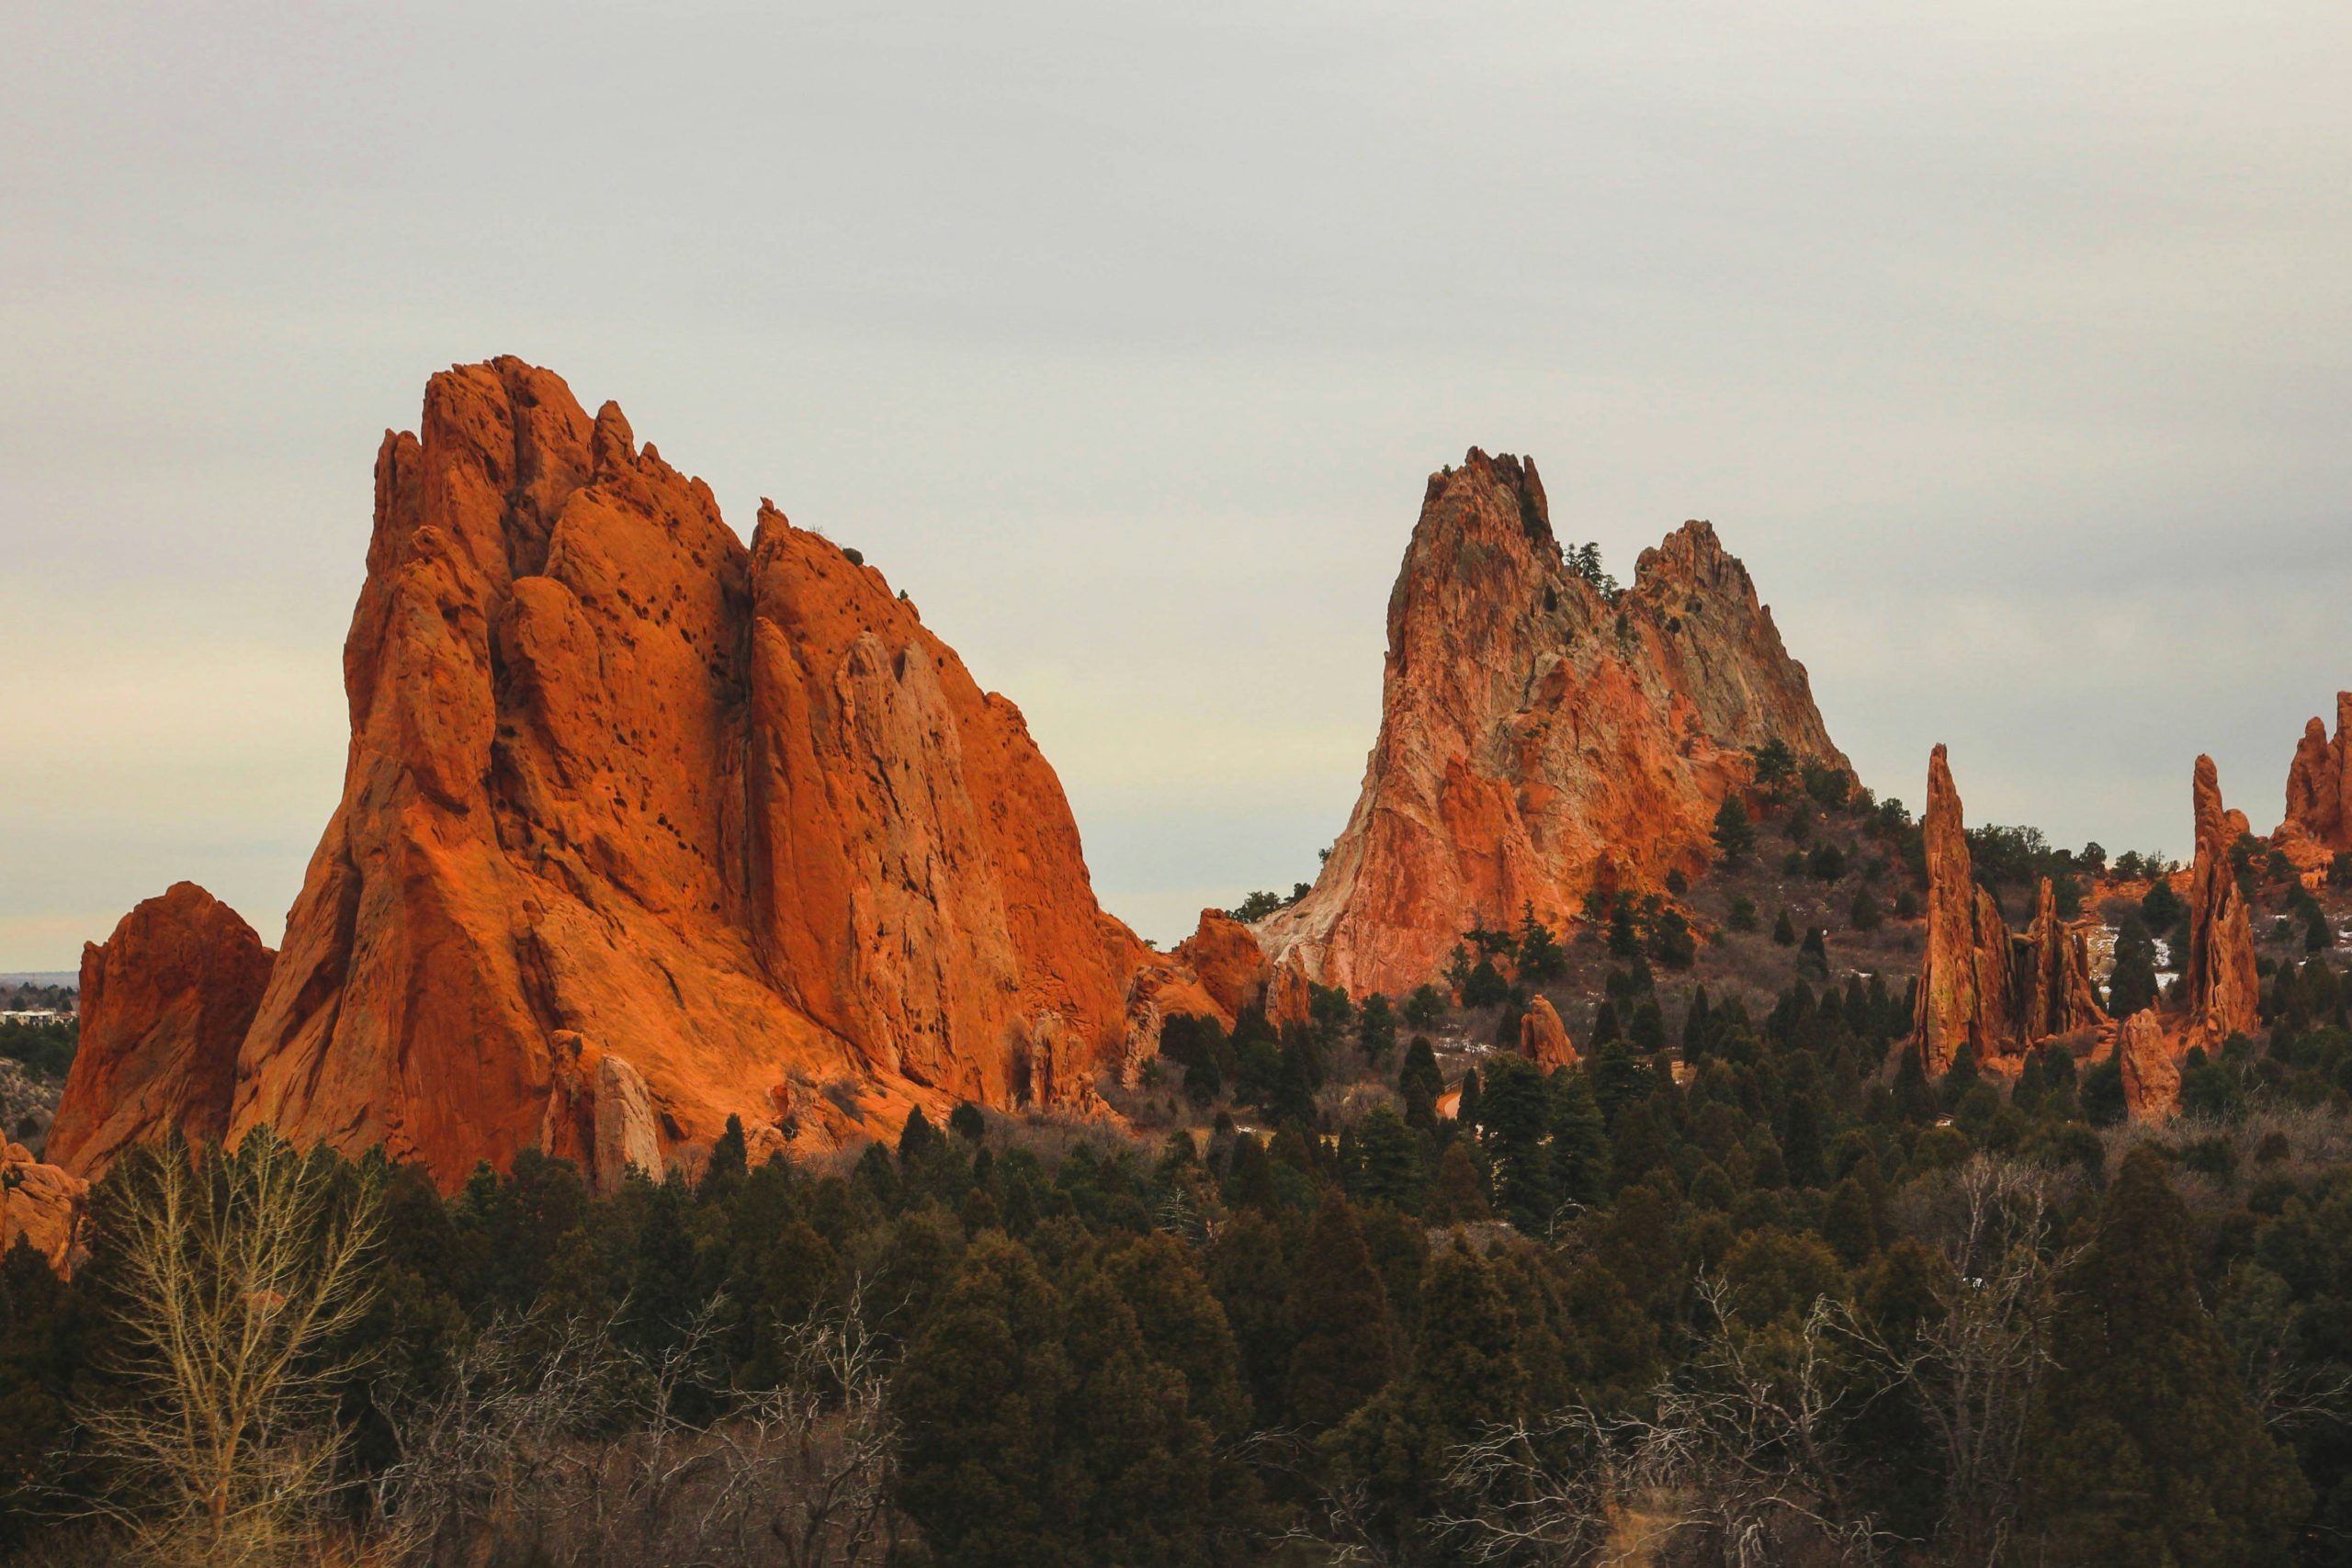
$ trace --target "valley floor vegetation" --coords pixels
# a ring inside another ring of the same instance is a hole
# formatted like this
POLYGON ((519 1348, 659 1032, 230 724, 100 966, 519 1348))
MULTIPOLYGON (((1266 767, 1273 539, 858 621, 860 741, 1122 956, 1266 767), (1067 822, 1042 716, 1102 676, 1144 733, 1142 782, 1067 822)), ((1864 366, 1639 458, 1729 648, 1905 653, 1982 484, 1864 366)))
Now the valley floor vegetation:
POLYGON ((749 1165, 732 1130, 699 1172, 592 1196, 572 1167, 529 1153, 444 1197, 417 1168, 293 1150, 261 1133, 231 1152, 167 1147, 128 1157, 92 1190, 88 1258, 64 1281, 22 1246, 0 1263, 0 1557, 16 1564, 817 1565, 1544 1564, 2347 1564, 2352 1555, 2352 1048, 2343 981, 2320 957, 2271 968, 2267 1033, 2188 1065, 2181 1121, 2131 1126, 2109 1073, 2048 1047, 2006 1087, 1961 1066, 1930 1084, 1901 1044, 1909 1002, 1883 987, 1792 980, 1764 1017, 1689 989, 1657 1003, 1629 970, 1611 990, 1642 1016, 1552 1074, 1498 1051, 1450 1085, 1402 1007, 1321 996, 1309 1025, 1175 1031, 1162 1072, 1193 1083, 1214 1122, 1145 1140, 960 1109, 849 1156, 749 1165))

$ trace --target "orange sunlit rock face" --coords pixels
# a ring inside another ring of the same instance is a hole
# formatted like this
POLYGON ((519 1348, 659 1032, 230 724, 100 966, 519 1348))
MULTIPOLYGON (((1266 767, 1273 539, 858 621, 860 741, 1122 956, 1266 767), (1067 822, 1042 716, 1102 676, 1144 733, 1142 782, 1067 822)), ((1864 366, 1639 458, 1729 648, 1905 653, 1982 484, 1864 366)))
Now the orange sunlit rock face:
POLYGON ((2193 788, 2196 850, 2188 897, 2190 938, 2183 987, 2188 999, 2189 1042, 2215 1050, 2233 1032, 2255 1033, 2259 1028, 2257 968, 2249 911, 2230 861, 2230 850, 2248 829, 2244 814, 2224 809, 2215 765, 2210 757, 2199 755, 2194 767, 2193 788))
POLYGON ((270 977, 273 955, 245 921, 199 886, 184 881, 126 914, 106 943, 85 945, 81 967, 79 1044, 44 1150, 47 1161, 86 1178, 96 1178, 124 1147, 179 1133, 192 1143, 219 1142, 228 1128, 235 1091, 238 1054, 270 977))
POLYGON ((1948 1070, 1964 1044, 1980 1065, 1993 1065, 2018 1050, 2018 1003, 2010 935, 1996 899, 1975 881, 1960 799, 1948 763, 1945 746, 1938 744, 1931 752, 1926 808, 1921 819, 1928 882, 1926 908, 1926 945, 1918 978, 1914 1040, 1931 1076, 1948 1070))
POLYGON ((1581 1060, 1555 1008, 1547 998, 1534 997, 1521 1021, 1520 1055, 1546 1071, 1577 1065, 1581 1060))
POLYGON ((2300 868, 2311 872, 2325 865, 2337 853, 2352 851, 2352 691, 2337 694, 2335 729, 2331 738, 2321 717, 2312 717, 2297 747, 2287 781, 2284 819, 2271 840, 2300 868))
POLYGON ((1469 922, 1510 925, 1528 904, 1556 929, 1596 885, 1649 886, 1707 863, 1713 821, 1724 797, 1749 782, 1749 749, 1779 738, 1798 756, 1849 772, 1815 709, 1804 667, 1790 658, 1746 570, 1703 522, 1689 523, 1640 558, 1634 581, 1614 604, 1563 558, 1533 464, 1472 451, 1461 468, 1432 476, 1390 604, 1382 723, 1356 807, 1311 892, 1259 928, 1270 953, 1295 960, 1307 978, 1360 991, 1400 992, 1431 980, 1469 922))
MULTIPOLYGON (((602 1171, 698 1156, 736 1113, 754 1147, 823 1145, 894 1129, 913 1104, 1091 1107, 1094 1072, 1122 1047, 1137 972, 1164 964, 1095 903, 1068 803, 1012 703, 983 690, 877 570, 763 503, 748 549, 723 520, 709 487, 669 466, 609 402, 592 420, 556 375, 507 358, 433 377, 417 434, 387 434, 377 457, 374 536, 344 657, 352 735, 343 797, 312 859, 277 962, 239 1039, 229 1101, 210 1077, 187 1101, 233 1137, 256 1125, 352 1152, 381 1143, 449 1183, 536 1145, 602 1171)), ((117 1115, 102 1047, 84 1100, 96 1121, 117 1115)))

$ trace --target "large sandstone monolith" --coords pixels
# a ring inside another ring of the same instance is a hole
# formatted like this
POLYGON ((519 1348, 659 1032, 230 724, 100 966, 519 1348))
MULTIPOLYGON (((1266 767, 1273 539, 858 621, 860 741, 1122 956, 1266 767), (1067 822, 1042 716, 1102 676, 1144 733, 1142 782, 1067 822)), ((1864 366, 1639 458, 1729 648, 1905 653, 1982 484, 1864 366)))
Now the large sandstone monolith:
MULTIPOLYGON (((1167 965, 1096 904, 1068 803, 1013 704, 983 689, 875 568, 763 503, 748 548, 723 519, 710 488, 667 464, 609 402, 592 419, 553 374, 507 357, 433 377, 417 434, 386 434, 377 458, 373 533, 343 660, 351 731, 343 797, 316 850, 248 1029, 181 1018, 133 1051, 102 1049, 58 1121, 68 1146, 86 1150, 175 1125, 209 1136, 270 1124, 294 1141, 421 1160, 447 1185, 536 1143, 599 1172, 696 1157, 737 1114, 752 1146, 826 1146, 892 1131, 913 1105, 1091 1110, 1094 1077, 1126 1047, 1138 973, 1167 965)), ((99 994, 99 1023, 170 1010, 128 1009, 99 994)))
POLYGON ((2244 815, 2224 809, 2214 764, 2209 756, 2198 757, 2193 778, 2196 845, 2188 900, 2189 948, 2183 983, 2190 1042, 2216 1050, 2233 1033, 2253 1033, 2259 1028, 2259 986, 2250 913, 2231 862, 2231 850, 2246 829, 2244 815))
POLYGON ((193 1143, 219 1143, 230 1126, 238 1055, 271 975, 273 953, 237 913, 193 883, 182 882, 126 914, 106 942, 85 944, 81 969, 79 1044, 43 1151, 48 1161, 93 1180, 130 1145, 179 1134, 193 1143))
POLYGON ((1271 955, 1297 961, 1308 979, 1398 995, 1433 978, 1467 924, 1510 922, 1526 907, 1558 926, 1597 885, 1657 885, 1671 871, 1697 872, 1712 858, 1711 829, 1722 800, 1751 780, 1750 750, 1779 739, 1798 757, 1850 773, 1816 710, 1804 667, 1789 657, 1747 572, 1703 522, 1689 523, 1641 556, 1633 583, 1614 598, 1562 555, 1533 463, 1472 450, 1462 468, 1432 476, 1389 604, 1382 720, 1356 806, 1311 891, 1258 928, 1271 955))

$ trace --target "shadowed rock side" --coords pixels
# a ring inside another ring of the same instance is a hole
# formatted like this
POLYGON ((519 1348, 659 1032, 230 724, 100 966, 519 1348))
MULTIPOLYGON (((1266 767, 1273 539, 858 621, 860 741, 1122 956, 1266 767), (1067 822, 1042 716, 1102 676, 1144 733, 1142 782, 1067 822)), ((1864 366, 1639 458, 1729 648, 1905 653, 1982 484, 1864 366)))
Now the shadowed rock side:
POLYGON ((1258 928, 1270 953, 1322 983, 1395 993, 1430 980, 1468 921, 1508 922, 1526 905, 1558 924, 1596 884, 1653 885, 1674 868, 1694 873, 1707 863, 1712 820, 1724 795, 1749 779, 1747 750, 1778 737, 1799 755, 1851 772, 1823 727, 1803 666, 1790 658, 1747 572, 1703 521, 1688 524, 1640 558, 1634 584, 1614 603, 1564 562, 1533 464, 1472 450, 1461 469, 1432 476, 1390 604, 1382 721, 1357 805, 1310 893, 1258 928))
POLYGON ((81 966, 79 1044, 43 1152, 51 1164, 93 1179, 126 1146, 179 1133, 194 1143, 220 1141, 229 1125, 235 1089, 238 1055, 270 976, 273 955, 242 917, 193 883, 183 882, 134 908, 103 944, 85 944, 81 966))
POLYGON ((2331 739, 2321 717, 2312 717, 2299 744, 2287 780, 2284 819, 2272 840, 2301 869, 2308 871, 2326 863, 2336 853, 2352 851, 2352 691, 2337 694, 2335 729, 2331 739))
POLYGON ((57 1165, 37 1161, 22 1145, 0 1142, 0 1258, 21 1238, 42 1255, 62 1276, 72 1272, 80 1250, 88 1182, 57 1165))
POLYGON ((2086 932, 2081 923, 2068 924, 2059 918, 2054 883, 2046 876, 2040 882, 2035 916, 2026 934, 2023 956, 2027 964, 2020 993, 2023 1040, 2030 1043, 2101 1026, 2108 1019, 2091 975, 2086 932))
MULTIPOLYGON (((419 1158, 446 1184, 535 1144, 601 1174, 692 1159, 739 1113, 753 1148, 891 1132, 910 1105, 1089 1106, 1093 1072, 1122 1046, 1131 981, 1159 961, 1095 904, 1068 803, 1012 704, 983 690, 876 571, 763 503, 750 549, 724 523, 709 489, 638 445, 616 405, 590 419, 554 374, 503 358, 434 377, 417 434, 386 434, 377 460, 374 536, 344 657, 352 732, 343 798, 311 861, 274 970, 236 1055, 233 1100, 191 1095, 231 1137, 266 1122, 296 1141, 419 1158)), ((84 1110, 103 1118, 123 1096, 98 1090, 99 1050, 84 1110)))
POLYGON ((2217 1049, 2233 1032, 2254 1033, 2259 1028, 2258 979, 2250 914, 2229 858, 2232 846, 2248 830, 2244 814, 2224 809, 2214 762, 2207 755, 2197 758, 2193 778, 2196 844, 2189 895, 2189 950, 2183 985, 2188 1005, 2188 1043, 2217 1049))

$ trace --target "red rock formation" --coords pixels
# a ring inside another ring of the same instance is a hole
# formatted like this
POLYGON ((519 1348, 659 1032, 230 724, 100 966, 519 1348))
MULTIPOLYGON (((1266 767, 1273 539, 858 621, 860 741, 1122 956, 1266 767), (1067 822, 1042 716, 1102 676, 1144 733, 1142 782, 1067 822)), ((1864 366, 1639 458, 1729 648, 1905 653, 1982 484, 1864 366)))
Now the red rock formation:
POLYGON ((1201 987, 1225 1016, 1223 1021, 1229 1029, 1235 1015, 1263 999, 1272 968, 1250 930, 1217 909, 1203 909, 1195 932, 1171 951, 1170 958, 1195 976, 1201 987))
POLYGON ((1634 582, 1614 604, 1563 561, 1533 464, 1472 451, 1462 468, 1432 476, 1389 608, 1383 717, 1358 802, 1311 892, 1259 928, 1272 955, 1295 957, 1310 978, 1360 991, 1402 992, 1430 979, 1472 919, 1508 924, 1527 904, 1557 925, 1578 908, 1585 891, 1616 877, 1645 884, 1707 863, 1713 818, 1724 795, 1750 778, 1747 750, 1778 737, 1800 755, 1848 769, 1815 710, 1804 668, 1790 658, 1744 567, 1723 550, 1710 525, 1691 522, 1641 556, 1634 582))
POLYGON ((51 1162, 94 1180, 126 1145, 178 1132, 193 1142, 219 1142, 229 1126, 239 1050, 269 978, 273 955, 239 915, 194 884, 182 882, 128 913, 105 944, 85 944, 81 968, 79 1045, 44 1149, 51 1162))
POLYGON ((2132 1120, 2143 1122, 2166 1120, 2177 1111, 2181 1077, 2171 1042, 2165 1037, 2154 1009, 2143 1009, 2122 1021, 2115 1047, 2128 1112, 2132 1120))
POLYGON ((2022 1041, 2032 1042, 2098 1027, 2107 1020, 2090 973, 2086 936, 2080 925, 2069 926, 2059 919, 2054 885, 2047 876, 2041 881, 2035 917, 2028 931, 2023 954, 2026 969, 2020 994, 2022 1041))
POLYGON ((24 1146, 12 1143, 0 1145, 0 1258, 21 1237, 42 1254, 60 1275, 71 1273, 81 1250, 81 1229, 88 1182, 56 1165, 38 1162, 24 1146))
POLYGON ((1914 1041, 1930 1075, 1946 1072, 1963 1044, 1971 1047, 1978 1064, 1990 1066, 2019 1051, 2019 1015, 2010 934, 1996 900, 1974 880, 1960 800, 1952 781, 1944 746, 1938 744, 1931 753, 1927 805, 1922 819, 1928 880, 1925 948, 1918 980, 1914 1041))
POLYGON ((1554 1068, 1575 1066, 1581 1060, 1556 1010, 1546 998, 1535 997, 1521 1021, 1520 1055, 1548 1072, 1554 1068))
POLYGON ((2352 850, 2352 692, 2338 693, 2335 732, 2331 739, 2321 718, 2312 717, 2298 746, 2287 782, 2285 817, 2272 840, 2300 866, 2309 870, 2326 863, 2335 854, 2352 850))
POLYGON ((1295 1025, 1303 1026, 1310 1021, 1312 995, 1309 981, 1302 966, 1295 957, 1286 957, 1272 964, 1264 1001, 1267 1021, 1277 1031, 1295 1025))
POLYGON ((2188 893, 2190 940, 2184 985, 2188 1004, 2190 1042, 2216 1050, 2233 1032, 2254 1033, 2258 1028, 2258 980, 2250 914, 2230 861, 2230 850, 2247 830, 2243 814, 2224 809, 2214 764, 2209 756, 2197 758, 2193 784, 2197 846, 2188 893))
MULTIPOLYGON (((1155 959, 1094 901, 1068 803, 1012 703, 982 690, 879 573, 764 504, 749 550, 724 522, 710 491, 639 445, 615 405, 590 420, 555 375, 504 358, 434 377, 417 435, 387 434, 377 459, 374 534, 344 658, 352 730, 344 796, 318 848, 237 1060, 233 1104, 222 1101, 219 1077, 154 1099, 192 1127, 235 1135, 266 1122, 294 1140, 421 1159, 447 1184, 537 1143, 602 1173, 697 1156, 735 1112, 754 1146, 888 1134, 912 1104, 1087 1107, 1094 1073, 1122 1047, 1131 978, 1155 959)), ((124 1093, 93 1086, 82 1101, 112 1130, 124 1093)), ((159 1120, 133 1098, 116 1141, 159 1120)), ((121 1053, 101 1048, 90 1071, 121 1073, 121 1053)))

